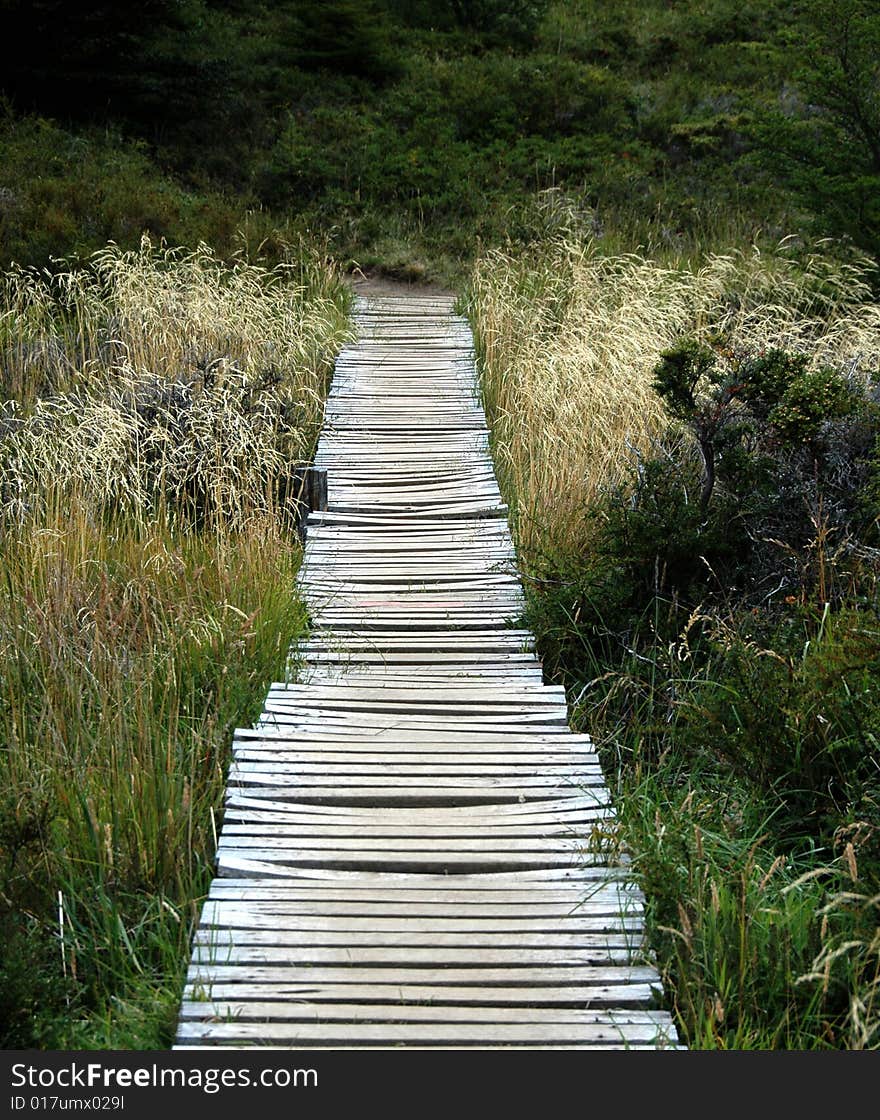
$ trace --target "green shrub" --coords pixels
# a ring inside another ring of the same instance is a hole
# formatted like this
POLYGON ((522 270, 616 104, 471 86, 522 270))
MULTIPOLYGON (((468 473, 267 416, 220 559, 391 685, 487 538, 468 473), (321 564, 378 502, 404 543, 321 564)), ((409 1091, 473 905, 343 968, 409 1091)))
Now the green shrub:
POLYGON ((13 263, 43 267, 52 259, 94 252, 112 241, 125 248, 137 248, 144 233, 173 244, 197 245, 202 241, 213 245, 227 259, 242 245, 237 231, 246 219, 247 201, 230 199, 216 190, 194 191, 159 169, 142 143, 126 140, 116 131, 73 132, 45 118, 16 116, 0 105, 0 268, 13 263))
POLYGON ((692 693, 682 710, 681 740, 697 752, 712 751, 774 807, 773 831, 790 845, 809 843, 831 846, 836 830, 857 821, 867 822, 875 834, 864 854, 880 865, 880 810, 878 774, 880 722, 880 625, 870 613, 846 611, 815 617, 808 612, 776 626, 760 642, 760 628, 745 622, 733 629, 719 625, 712 640, 713 676, 692 693))
MULTIPOLYGON (((873 451, 880 415, 867 384, 828 367, 813 368, 807 355, 774 349, 756 356, 723 355, 690 338, 663 353, 655 369, 654 385, 674 419, 688 427, 700 450, 703 468, 700 532, 706 543, 694 541, 704 554, 718 532, 731 543, 723 576, 746 595, 750 584, 758 603, 771 580, 786 572, 776 591, 802 598, 816 592, 822 602, 851 588, 855 576, 846 556, 858 550, 856 542, 871 529, 870 511, 866 522, 866 490, 875 467, 873 451), (834 587, 835 566, 827 561, 831 547, 839 557, 839 588, 834 587)), ((666 517, 657 540, 676 539, 671 517, 666 517)), ((654 466, 655 478, 663 478, 671 469, 668 459, 654 466)), ((634 508, 643 502, 638 489, 634 493, 634 508)), ((683 510, 678 518, 685 524, 688 515, 683 510)))
POLYGON ((819 369, 805 372, 788 386, 768 416, 768 421, 784 441, 791 444, 808 444, 815 447, 822 428, 826 423, 852 414, 857 408, 857 398, 836 370, 828 369, 819 369))

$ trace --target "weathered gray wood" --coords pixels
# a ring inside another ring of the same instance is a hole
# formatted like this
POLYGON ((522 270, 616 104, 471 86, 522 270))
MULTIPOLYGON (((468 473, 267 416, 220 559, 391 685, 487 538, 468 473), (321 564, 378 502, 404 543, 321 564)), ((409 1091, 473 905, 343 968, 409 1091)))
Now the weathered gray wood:
POLYGON ((312 896, 299 902, 275 898, 268 892, 262 897, 226 897, 218 890, 202 908, 199 927, 222 926, 227 929, 244 927, 277 929, 282 920, 286 929, 300 928, 303 922, 316 921, 324 931, 349 927, 349 923, 364 923, 366 929, 380 928, 383 923, 420 923, 465 929, 487 924, 495 928, 513 928, 521 924, 533 924, 539 928, 572 924, 574 928, 605 927, 605 923, 621 923, 621 928, 641 928, 643 920, 641 895, 626 896, 602 895, 603 901, 593 901, 573 906, 564 902, 528 903, 490 903, 396 901, 315 900, 312 896))
MULTIPOLYGON (((566 976, 567 983, 558 985, 481 985, 456 986, 402 981, 400 985, 336 983, 321 980, 293 982, 279 978, 264 982, 249 981, 243 975, 240 981, 215 981, 190 983, 185 990, 185 1007, 193 1009, 188 1018, 197 1018, 200 1005, 202 1017, 212 1017, 211 1004, 215 1001, 228 1001, 245 1007, 248 1001, 263 1002, 283 1021, 290 1007, 317 1005, 327 1010, 340 1003, 357 1000, 375 1009, 390 1005, 395 1011, 410 1005, 422 1004, 448 1010, 454 1008, 511 1008, 526 1018, 539 1008, 573 1008, 599 1014, 643 1013, 656 993, 650 984, 578 985, 566 976)), ((660 1023, 668 1023, 668 1017, 658 1011, 660 1023)))
POLYGON ((479 987, 513 985, 520 988, 548 986, 557 987, 570 984, 580 989, 579 1002, 589 1006, 591 996, 606 988, 634 984, 642 990, 660 987, 656 970, 648 965, 587 964, 567 958, 561 962, 538 962, 531 965, 504 963, 472 963, 466 968, 451 964, 440 971, 434 961, 429 968, 413 964, 401 967, 389 961, 381 965, 332 965, 324 962, 304 965, 250 962, 240 963, 192 961, 187 976, 187 985, 205 987, 221 983, 271 984, 338 984, 343 988, 349 984, 367 984, 386 989, 385 996, 392 995, 389 989, 403 985, 431 986, 443 990, 453 987, 479 987))
POLYGON ((207 940, 209 927, 218 927, 226 936, 233 930, 266 930, 270 936, 285 937, 292 933, 326 934, 336 936, 350 932, 378 937, 388 933, 416 933, 422 936, 441 934, 492 935, 546 935, 552 937, 568 937, 573 934, 639 931, 644 927, 641 916, 628 917, 619 926, 620 915, 613 905, 607 905, 602 913, 570 915, 559 909, 543 917, 492 918, 481 915, 469 918, 416 915, 395 917, 330 915, 305 916, 293 910, 214 902, 203 906, 198 937, 207 940), (562 924, 566 932, 560 932, 559 919, 564 916, 567 920, 562 924), (283 929, 277 922, 282 914, 284 918, 283 929))
MULTIPOLYGON (((508 875, 502 885, 492 888, 482 885, 482 881, 500 877, 480 876, 480 885, 436 888, 420 881, 420 875, 394 876, 394 882, 361 885, 368 877, 364 872, 357 875, 355 885, 332 878, 319 879, 305 875, 292 879, 289 873, 267 883, 248 877, 217 878, 211 883, 209 903, 213 901, 241 903, 256 902, 273 908, 296 907, 306 904, 322 907, 336 904, 361 908, 362 913, 373 913, 373 906, 395 906, 402 912, 432 913, 435 907, 449 907, 465 916, 484 912, 484 908, 512 908, 511 913, 520 914, 522 906, 560 908, 567 914, 574 915, 595 902, 616 898, 620 913, 628 912, 630 900, 641 901, 641 892, 626 879, 610 882, 604 868, 584 868, 577 883, 557 883, 553 881, 528 885, 522 872, 512 885, 508 875), (592 872, 594 881, 587 888, 582 882, 592 872)), ((444 876, 444 879, 460 880, 463 876, 444 876)), ((476 876, 465 876, 472 883, 476 876)))
MULTIPOLYGON (((386 1004, 349 1003, 328 1005, 305 1002, 290 1002, 284 1009, 271 1000, 237 1001, 233 999, 210 999, 212 1014, 220 1019, 241 1021, 271 1019, 306 1022, 411 1022, 512 1023, 526 1024, 530 1023, 579 1024, 608 1028, 642 1029, 654 1033, 665 1025, 663 1014, 656 1011, 633 1009, 615 1011, 558 1007, 533 1007, 525 1009, 502 1007, 423 1005, 404 1004, 390 1007, 386 1004)), ((204 1001, 191 1000, 184 1003, 181 1010, 183 1019, 196 1019, 205 1016, 204 1001)))
POLYGON ((579 797, 555 797, 551 800, 537 798, 527 802, 488 802, 482 805, 434 805, 429 816, 419 809, 383 805, 377 809, 361 805, 315 805, 293 801, 268 802, 245 791, 231 790, 228 794, 228 803, 233 811, 239 805, 252 809, 270 809, 275 812, 308 816, 317 823, 325 820, 344 821, 348 824, 392 824, 412 825, 417 832, 420 825, 480 824, 497 825, 525 823, 549 818, 555 821, 579 821, 584 813, 609 807, 607 787, 599 785, 593 792, 588 791, 579 797))
POLYGON ((588 1039, 594 1042, 613 1042, 625 1046, 630 1032, 635 1040, 658 1045, 658 1037, 662 1032, 659 1024, 650 1026, 648 1032, 629 1029, 624 1025, 602 1026, 590 1024, 494 1024, 482 1023, 476 1028, 448 1023, 423 1024, 397 1023, 387 1025, 370 1023, 331 1024, 257 1023, 246 1022, 218 1023, 207 1022, 203 1024, 187 1023, 181 1027, 180 1039, 243 1039, 266 1042, 298 1043, 301 1047, 318 1046, 332 1046, 337 1043, 370 1041, 391 1046, 409 1043, 451 1042, 459 1046, 483 1047, 488 1043, 498 1044, 551 1042, 560 1043, 588 1039))
POLYGON ((370 890, 376 886, 405 891, 415 890, 441 891, 463 889, 470 891, 519 890, 532 893, 537 887, 570 888, 573 897, 581 897, 589 891, 591 883, 597 878, 604 881, 608 874, 614 875, 614 868, 593 875, 590 868, 563 871, 548 868, 529 872, 487 874, 483 875, 458 874, 443 876, 441 881, 432 873, 387 874, 358 872, 349 874, 335 870, 308 869, 300 872, 289 870, 284 873, 285 886, 300 886, 306 883, 317 888, 322 885, 337 888, 343 887, 358 892, 363 889, 370 890))
POLYGON ((656 970, 644 955, 644 900, 613 844, 615 813, 592 741, 570 731, 564 689, 544 683, 532 633, 515 623, 526 606, 503 502, 489 454, 489 435, 475 382, 471 333, 447 297, 357 300, 357 339, 339 355, 312 470, 305 475, 305 550, 297 584, 309 607, 312 633, 290 656, 288 677, 270 684, 259 720, 235 732, 217 852, 217 870, 195 934, 175 1048, 390 1048, 669 1049, 678 1046, 672 1017, 652 1007, 661 986, 656 970))
MULTIPOLYGON (((252 954, 270 953, 274 956, 259 959, 300 958, 304 953, 309 960, 319 959, 313 953, 331 952, 338 949, 380 954, 382 960, 398 960, 401 950, 405 961, 437 959, 442 963, 452 963, 482 960, 478 954, 501 954, 499 960, 532 963, 531 953, 547 954, 536 959, 591 959, 628 961, 642 942, 642 929, 631 924, 612 929, 576 930, 569 932, 519 930, 514 932, 468 930, 462 933, 409 930, 306 930, 296 929, 270 930, 241 926, 233 928, 203 928, 196 932, 193 944, 209 959, 227 962, 237 959, 236 954, 244 953, 248 960, 252 954)), ((353 952, 349 963, 359 963, 353 952)))
POLYGON ((425 824, 425 813, 412 814, 409 821, 378 821, 360 824, 341 816, 319 817, 296 811, 292 803, 274 802, 262 809, 237 808, 227 802, 224 811, 223 833, 230 835, 240 833, 257 836, 263 832, 272 835, 310 834, 317 837, 330 835, 423 838, 489 835, 495 837, 570 835, 587 835, 597 821, 607 820, 614 815, 611 806, 604 805, 564 816, 554 814, 521 816, 502 822, 477 819, 470 823, 458 822, 425 824))

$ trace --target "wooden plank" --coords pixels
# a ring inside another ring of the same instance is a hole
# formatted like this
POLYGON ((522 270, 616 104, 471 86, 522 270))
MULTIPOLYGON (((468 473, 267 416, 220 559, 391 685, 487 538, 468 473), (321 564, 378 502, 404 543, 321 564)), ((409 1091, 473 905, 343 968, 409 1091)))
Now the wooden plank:
POLYGON ((522 1007, 529 1012, 540 1007, 570 1007, 614 1012, 642 1010, 655 997, 656 989, 647 983, 603 984, 580 985, 567 978, 567 984, 462 986, 401 981, 397 984, 338 982, 327 982, 318 978, 297 983, 278 977, 266 982, 256 982, 241 976, 240 982, 215 980, 190 982, 185 990, 185 1000, 193 1009, 216 1000, 242 1003, 247 1000, 263 1001, 277 1008, 277 1016, 283 1019, 286 1008, 312 1003, 329 1010, 335 1003, 359 1000, 375 1008, 385 1003, 396 1009, 409 1004, 473 1007, 522 1007))
POLYGON ((388 735, 377 742, 372 737, 346 736, 316 740, 305 735, 298 743, 278 738, 248 740, 236 739, 232 745, 235 759, 253 761, 268 760, 290 765, 326 763, 330 767, 347 763, 366 765, 433 765, 442 770, 449 767, 503 765, 511 775, 523 772, 522 768, 561 767, 575 766, 579 772, 602 777, 601 765, 593 751, 555 749, 551 745, 543 752, 532 747, 512 748, 509 754, 494 745, 468 744, 466 739, 458 741, 458 750, 455 744, 442 744, 435 741, 396 741, 388 735))
POLYGON ((257 861, 263 868, 276 867, 366 869, 444 874, 452 870, 480 873, 495 870, 536 869, 576 867, 587 861, 601 865, 601 859, 589 852, 534 852, 452 851, 447 844, 439 852, 436 847, 415 851, 390 851, 386 848, 349 850, 340 845, 338 849, 289 849, 281 847, 254 847, 244 844, 224 844, 222 840, 215 857, 218 874, 223 875, 229 867, 238 870, 242 859, 257 861))
MULTIPOLYGON (((504 703, 520 703, 525 698, 531 703, 551 703, 555 706, 565 702, 565 690, 548 685, 516 685, 462 684, 452 687, 448 684, 428 684, 421 686, 422 694, 434 700, 463 700, 490 699, 498 706, 504 703)), ((399 700, 410 703, 413 699, 411 688, 401 688, 393 684, 378 685, 355 681, 342 684, 300 684, 284 681, 273 681, 269 686, 269 696, 307 697, 313 699, 399 700)))
POLYGON ((501 785, 475 784, 462 779, 455 783, 450 780, 443 785, 409 784, 402 780, 396 783, 362 780, 345 782, 335 785, 317 780, 313 783, 299 780, 295 784, 287 777, 262 774, 230 777, 230 783, 247 790, 254 797, 264 796, 295 801, 334 804, 361 804, 372 807, 384 804, 390 807, 410 805, 432 807, 448 804, 500 804, 540 800, 550 792, 561 795, 565 791, 553 787, 518 784, 501 785))
MULTIPOLYGON (((421 786, 428 777, 444 786, 473 778, 499 779, 501 784, 511 784, 517 787, 538 785, 569 783, 580 785, 585 773, 584 768, 576 763, 542 766, 540 778, 534 776, 527 767, 517 772, 506 763, 480 764, 463 759, 444 764, 435 761, 424 763, 395 759, 372 762, 361 761, 356 755, 334 764, 326 758, 306 762, 264 757, 266 752, 238 752, 229 772, 230 779, 238 782, 259 779, 268 774, 273 782, 282 776, 286 780, 303 781, 307 779, 333 780, 342 783, 360 785, 379 780, 384 785, 407 785, 402 779, 419 778, 421 786)), ((594 781, 597 775, 594 771, 589 775, 594 781)))
MULTIPOLYGON (((551 1042, 560 1044, 585 1039, 626 1045, 628 1034, 625 1026, 596 1026, 585 1024, 497 1024, 481 1023, 476 1030, 465 1025, 439 1023, 433 1024, 397 1023, 386 1025, 370 1023, 340 1024, 251 1023, 243 1022, 197 1024, 186 1022, 180 1028, 177 1040, 208 1039, 241 1039, 279 1042, 288 1045, 295 1042, 305 1048, 317 1046, 332 1046, 346 1042, 370 1042, 391 1045, 419 1043, 423 1045, 437 1042, 454 1043, 456 1047, 472 1046, 485 1047, 487 1043, 498 1044, 551 1042)), ((645 1031, 632 1031, 638 1041, 656 1041, 660 1027, 652 1026, 645 1038, 645 1031)))
MULTIPOLYGON (((318 1022, 406 1022, 515 1023, 526 1025, 530 1023, 581 1024, 609 1028, 621 1027, 632 1028, 641 1027, 650 1033, 666 1027, 665 1017, 656 1011, 636 1009, 623 1009, 618 1012, 595 1008, 480 1006, 393 1004, 345 1003, 331 1004, 289 1001, 284 1008, 270 1000, 237 1000, 233 998, 209 1000, 211 1015, 219 1019, 243 1021, 273 1018, 283 1021, 318 1022)), ((181 1018, 196 1019, 205 1016, 204 1001, 186 1000, 182 1006, 181 1018)))
POLYGON ((194 951, 213 960, 229 961, 241 959, 313 959, 313 954, 343 950, 363 950, 365 960, 373 953, 394 955, 390 959, 421 960, 433 960, 433 954, 446 963, 451 952, 453 964, 478 959, 477 953, 502 953, 501 961, 519 961, 533 953, 548 954, 555 960, 566 954, 576 960, 629 961, 642 944, 642 930, 630 924, 619 928, 563 931, 519 931, 512 933, 472 930, 460 933, 429 930, 344 930, 259 929, 239 926, 232 930, 213 926, 196 930, 193 941, 194 951), (259 956, 264 952, 274 954, 270 957, 259 956), (511 959, 502 954, 516 954, 511 959))
MULTIPOLYGON (((400 714, 389 714, 383 721, 340 717, 338 713, 324 714, 323 719, 319 713, 286 714, 282 711, 264 713, 254 729, 275 732, 282 739, 332 737, 368 739, 378 744, 387 741, 433 742, 448 726, 455 726, 458 743, 473 735, 475 743, 480 734, 489 739, 506 730, 512 739, 522 736, 524 740, 535 734, 565 733, 565 725, 523 720, 510 723, 505 727, 500 719, 489 722, 475 717, 445 721, 441 718, 407 718, 400 714)), ((589 771, 594 760, 585 759, 585 772, 589 771)))
POLYGON ((305 922, 314 921, 324 930, 348 929, 351 923, 363 923, 371 930, 379 923, 420 923, 465 929, 477 925, 512 929, 521 924, 533 924, 538 928, 553 925, 575 923, 574 928, 604 929, 613 924, 614 928, 640 930, 644 920, 641 900, 630 901, 628 908, 612 897, 604 904, 584 905, 573 912, 563 903, 541 905, 526 903, 500 905, 447 903, 387 902, 357 903, 353 901, 285 902, 269 899, 256 900, 226 899, 219 896, 204 904, 199 927, 221 926, 228 929, 247 928, 277 929, 283 923, 285 929, 299 929, 305 922))
MULTIPOLYGON (((642 901, 641 892, 625 878, 615 880, 602 868, 592 868, 594 874, 602 873, 601 880, 593 883, 591 888, 581 883, 567 885, 554 883, 527 885, 523 882, 490 889, 482 886, 466 887, 417 886, 408 881, 420 879, 418 875, 397 876, 395 883, 352 886, 334 879, 317 880, 304 875, 292 880, 287 874, 268 883, 261 879, 233 877, 213 880, 206 905, 213 902, 242 904, 253 903, 283 912, 287 908, 297 912, 301 906, 330 907, 351 907, 364 914, 382 913, 375 907, 392 907, 394 913, 459 914, 464 919, 471 915, 510 911, 514 916, 524 913, 522 907, 538 907, 565 914, 588 913, 591 906, 617 906, 621 914, 628 913, 632 906, 642 901)), ((442 877, 458 879, 462 876, 442 877)))
MULTIPOLYGON (((290 763, 292 757, 293 773, 300 774, 300 767, 317 767, 321 762, 320 756, 306 756, 305 762, 301 762, 296 756, 283 756, 279 759, 273 759, 273 762, 290 763)), ((595 808, 577 813, 577 818, 582 820, 593 819, 600 810, 603 814, 611 810, 608 804, 597 799, 595 808)), ((384 758, 373 765, 382 767, 385 773, 395 768, 401 756, 393 756, 389 758, 384 758)), ((251 762, 258 762, 260 754, 259 752, 236 754, 236 759, 251 760, 251 762)), ((333 767, 333 758, 326 764, 323 773, 332 778, 337 773, 333 767)), ((555 814, 546 819, 546 823, 559 823, 563 819, 555 814)), ((262 812, 276 812, 281 811, 273 806, 264 806, 262 812)), ((454 772, 451 764, 446 767, 439 767, 442 773, 454 772)), ((484 767, 469 773, 493 773, 484 767)), ((533 815, 527 819, 536 824, 542 820, 533 815)), ((345 762, 338 762, 339 771, 344 771, 346 767, 345 762)), ((227 800, 226 821, 231 811, 227 800)), ((285 816, 290 816, 290 805, 285 816)), ((535 763, 523 769, 530 769, 535 763)), ((496 766, 496 771, 500 773, 500 768, 496 766)), ((508 773, 517 773, 508 769, 508 773)), ((522 817, 517 820, 526 820, 522 817)), ((465 768, 461 768, 463 773, 465 768)))
POLYGON ((441 929, 468 929, 486 924, 494 928, 514 929, 522 925, 557 928, 560 924, 581 923, 588 929, 609 921, 621 923, 621 928, 637 928, 643 920, 642 899, 609 893, 599 896, 603 901, 591 900, 577 904, 562 902, 473 903, 400 901, 317 900, 311 895, 303 901, 273 898, 240 898, 235 892, 228 898, 219 890, 202 905, 200 926, 218 925, 233 929, 243 924, 261 928, 278 928, 279 919, 284 919, 285 928, 301 928, 303 922, 318 922, 321 929, 361 928, 357 923, 365 922, 365 928, 383 928, 382 923, 394 924, 424 922, 441 929))
POLYGON ((303 774, 299 768, 286 769, 282 764, 269 769, 269 764, 233 762, 229 772, 229 784, 283 785, 292 789, 298 787, 310 794, 325 785, 330 776, 338 784, 337 792, 349 797, 349 790, 361 790, 398 796, 408 793, 414 796, 447 796, 455 792, 472 800, 482 798, 490 802, 500 797, 510 800, 519 796, 535 798, 580 793, 581 773, 559 778, 540 775, 488 775, 471 777, 467 775, 441 775, 428 771, 433 784, 427 784, 424 776, 410 776, 393 773, 383 774, 366 773, 349 775, 342 773, 303 774))
POLYGON ((556 709, 548 707, 528 710, 524 706, 517 710, 493 709, 488 705, 462 704, 454 705, 443 703, 433 706, 426 701, 406 709, 398 702, 383 704, 378 700, 359 705, 357 701, 350 701, 348 706, 336 706, 332 702, 311 704, 306 701, 300 704, 266 699, 262 719, 298 724, 315 723, 326 718, 341 726, 369 729, 381 728, 389 730, 396 725, 414 728, 441 728, 449 722, 461 727, 479 727, 509 721, 511 734, 517 728, 546 727, 556 725, 567 728, 567 712, 564 707, 556 709))
POLYGON ((377 950, 355 951, 350 956, 343 950, 326 950, 326 959, 318 960, 310 951, 308 962, 243 958, 215 961, 193 954, 187 975, 187 984, 202 984, 228 982, 269 983, 276 981, 287 983, 371 983, 377 986, 426 983, 442 987, 474 984, 481 988, 497 982, 525 987, 571 983, 583 987, 630 983, 657 984, 657 973, 653 968, 624 961, 615 963, 599 959, 578 960, 575 953, 524 952, 519 959, 509 955, 495 958, 489 952, 486 960, 470 958, 466 952, 456 960, 439 961, 438 954, 420 950, 421 958, 413 959, 410 955, 386 951, 382 959, 377 950))
POLYGON ((545 869, 539 872, 493 873, 478 876, 454 873, 442 876, 416 873, 394 874, 362 871, 354 872, 326 869, 289 869, 267 882, 244 867, 239 875, 213 879, 210 897, 281 901, 332 901, 426 903, 453 905, 508 905, 546 903, 570 905, 573 910, 605 890, 638 895, 639 888, 630 880, 626 864, 573 869, 545 869))
POLYGON ((403 875, 366 872, 347 873, 336 870, 328 871, 311 869, 301 872, 288 871, 284 877, 291 888, 306 883, 317 888, 323 884, 334 888, 369 889, 376 887, 408 891, 412 889, 444 892, 459 889, 493 892, 497 889, 532 892, 537 887, 557 889, 564 887, 582 895, 590 891, 586 879, 598 878, 603 879, 608 872, 598 872, 596 876, 591 876, 588 868, 577 872, 553 870, 527 872, 488 874, 477 876, 466 874, 455 874, 438 877, 432 874, 419 875, 410 873, 403 875))
MULTIPOLYGON (((449 888, 456 879, 473 884, 474 878, 479 878, 481 885, 493 878, 501 885, 508 886, 511 882, 524 881, 533 876, 548 884, 552 878, 565 878, 575 875, 574 869, 547 867, 538 869, 517 869, 515 873, 507 871, 481 871, 477 877, 462 871, 452 872, 446 870, 441 874, 409 870, 405 872, 359 869, 348 872, 352 879, 365 885, 377 883, 416 888, 422 879, 433 880, 432 890, 449 888)), ((218 869, 219 875, 237 878, 246 875, 252 878, 265 877, 274 879, 289 880, 294 874, 317 889, 320 884, 316 881, 323 878, 328 884, 335 878, 337 887, 345 882, 346 870, 341 868, 304 867, 298 868, 250 857, 246 858, 227 854, 218 869)), ((583 861, 576 870, 579 883, 591 866, 583 861)), ((607 875, 607 867, 598 862, 592 866, 607 875)))
MULTIPOLYGON (((546 788, 540 794, 523 801, 511 799, 500 800, 489 797, 484 805, 444 806, 432 806, 431 815, 434 823, 463 823, 483 819, 500 823, 515 823, 525 817, 551 812, 559 819, 570 819, 562 815, 609 804, 609 793, 603 782, 599 781, 592 785, 574 790, 546 788)), ((288 803, 289 811, 343 814, 355 824, 357 814, 361 815, 362 823, 371 823, 380 818, 388 822, 408 823, 407 813, 413 822, 424 821, 424 814, 419 808, 391 806, 311 806, 305 801, 300 807, 285 797, 279 800, 288 803)), ((247 790, 229 790, 229 797, 241 805, 239 798, 248 797, 253 807, 258 807, 259 800, 247 790)))
POLYGON ((486 917, 481 914, 471 918, 416 915, 380 916, 320 915, 308 916, 291 909, 215 902, 205 903, 200 916, 199 937, 209 938, 212 927, 217 927, 229 937, 233 931, 257 930, 284 937, 294 932, 336 936, 347 933, 358 933, 378 937, 391 933, 417 933, 423 936, 440 934, 508 937, 523 934, 527 938, 537 935, 554 936, 589 933, 619 933, 643 930, 642 914, 630 915, 623 919, 614 907, 609 906, 601 913, 570 915, 561 913, 559 909, 542 917, 486 917), (284 920, 283 930, 278 923, 282 916, 284 920))
POLYGON ((414 963, 403 968, 390 962, 386 965, 333 965, 327 964, 287 965, 256 962, 220 963, 193 961, 188 970, 186 982, 189 987, 234 983, 261 984, 331 984, 339 986, 342 999, 347 985, 354 984, 399 989, 403 986, 427 986, 437 989, 508 986, 525 995, 527 989, 571 985, 581 990, 577 1000, 587 1003, 591 995, 607 988, 621 989, 623 985, 636 985, 642 992, 659 984, 656 972, 651 966, 639 965, 586 964, 570 960, 562 963, 525 965, 472 963, 468 968, 451 965, 440 970, 435 962, 426 968, 414 963))
MULTIPOLYGON (((276 858, 315 852, 327 853, 328 858, 337 854, 352 853, 362 860, 372 856, 379 859, 405 857, 433 862, 438 856, 437 845, 431 836, 405 837, 373 837, 374 845, 369 844, 366 837, 339 835, 332 837, 315 836, 312 830, 296 830, 295 834, 279 829, 274 832, 267 826, 261 833, 253 835, 253 826, 246 826, 240 830, 224 828, 217 851, 246 850, 269 851, 276 858)), ((586 847, 583 839, 534 835, 530 837, 488 836, 444 837, 441 856, 445 860, 453 856, 497 854, 507 861, 524 854, 534 860, 546 857, 547 862, 560 855, 570 857, 586 847)))
POLYGON ((595 830, 613 818, 610 810, 597 809, 591 815, 580 814, 572 821, 553 821, 541 823, 456 825, 353 825, 340 818, 330 818, 326 823, 304 814, 288 814, 271 811, 225 809, 223 821, 223 838, 228 839, 238 836, 265 837, 282 836, 289 847, 291 839, 298 838, 311 847, 311 840, 325 842, 337 838, 349 844, 354 841, 362 842, 366 848, 374 848, 384 840, 413 841, 420 845, 432 844, 449 839, 458 841, 490 839, 497 842, 508 840, 526 841, 563 840, 584 844, 592 841, 595 830))
POLYGON ((376 751, 449 751, 472 750, 477 753, 504 753, 505 749, 550 755, 554 753, 571 754, 583 760, 585 767, 599 766, 598 759, 590 747, 582 743, 568 744, 564 729, 554 728, 554 733, 542 732, 535 734, 531 729, 510 736, 508 749, 499 732, 483 728, 462 732, 405 727, 393 729, 379 727, 387 733, 380 737, 373 728, 346 729, 342 742, 336 730, 324 734, 320 728, 315 731, 301 732, 290 726, 279 725, 237 729, 233 741, 236 746, 281 749, 287 744, 294 751, 303 749, 354 750, 360 747, 376 751))

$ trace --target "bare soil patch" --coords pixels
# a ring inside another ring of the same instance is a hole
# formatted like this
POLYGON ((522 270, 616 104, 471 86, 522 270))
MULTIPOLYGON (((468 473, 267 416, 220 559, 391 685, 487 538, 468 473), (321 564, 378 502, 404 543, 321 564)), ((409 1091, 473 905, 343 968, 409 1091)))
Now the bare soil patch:
POLYGON ((439 284, 427 282, 409 282, 383 276, 372 276, 356 271, 349 278, 349 282, 356 294, 368 297, 400 297, 405 296, 410 298, 419 296, 432 297, 442 296, 447 297, 455 297, 458 293, 439 284))

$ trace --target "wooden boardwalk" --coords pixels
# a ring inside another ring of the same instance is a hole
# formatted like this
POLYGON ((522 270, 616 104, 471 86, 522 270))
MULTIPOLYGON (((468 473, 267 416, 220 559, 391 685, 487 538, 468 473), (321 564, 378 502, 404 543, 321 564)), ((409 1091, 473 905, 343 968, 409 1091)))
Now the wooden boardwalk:
POLYGON ((311 637, 297 652, 296 682, 271 685, 259 723, 236 732, 215 879, 201 915, 180 1013, 176 1047, 373 1048, 678 1048, 671 1016, 655 1008, 660 978, 642 953, 643 899, 619 867, 610 866, 597 841, 612 811, 598 760, 588 737, 570 732, 563 689, 544 684, 532 637, 514 622, 524 603, 508 526, 490 457, 485 417, 477 397, 470 331, 445 298, 358 298, 358 341, 340 354, 315 463, 329 472, 329 509, 310 515, 300 585, 310 609, 311 637))

